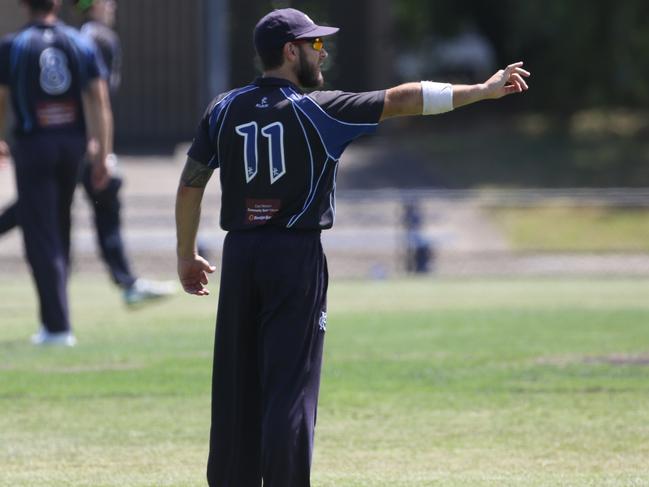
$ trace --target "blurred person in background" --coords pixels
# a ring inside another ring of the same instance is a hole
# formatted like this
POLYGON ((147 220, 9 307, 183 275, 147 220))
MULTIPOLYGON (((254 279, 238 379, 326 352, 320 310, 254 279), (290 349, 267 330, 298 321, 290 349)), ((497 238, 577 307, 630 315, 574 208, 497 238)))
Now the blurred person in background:
POLYGON ((108 185, 107 158, 112 149, 112 117, 103 63, 94 46, 76 30, 61 22, 57 16, 61 0, 20 0, 27 9, 29 23, 19 31, 4 37, 0 43, 0 134, 4 134, 4 122, 9 98, 15 114, 14 141, 10 149, 4 140, 0 140, 0 162, 4 164, 13 156, 18 197, 15 211, 22 228, 25 250, 39 296, 41 329, 31 340, 36 345, 50 344, 72 346, 77 342, 72 332, 68 308, 67 285, 69 267, 71 204, 89 139, 95 139, 97 147, 91 168, 92 185, 98 191, 108 185))
POLYGON ((292 8, 272 11, 257 23, 253 40, 263 66, 263 75, 251 84, 219 95, 208 107, 200 123, 180 179, 176 204, 178 275, 186 293, 207 296, 208 275, 216 270, 198 253, 196 239, 204 190, 214 170, 218 168, 222 190, 220 226, 228 232, 224 241, 212 380, 212 417, 207 475, 210 487, 309 487, 324 337, 327 326, 326 298, 328 282, 327 264, 320 241, 321 231, 333 227, 335 208, 335 178, 340 157, 348 144, 364 134, 373 133, 380 122, 387 118, 444 113, 458 107, 527 90, 522 63, 511 64, 484 82, 473 86, 423 81, 365 93, 319 91, 323 84, 321 66, 327 56, 324 39, 339 29, 316 25, 306 14, 292 8), (316 89, 305 95, 304 89, 316 89))
MULTIPOLYGON (((118 159, 112 152, 108 157, 109 182, 105 188, 98 190, 92 186, 92 171, 91 164, 86 164, 82 171, 82 183, 89 201, 93 207, 97 240, 102 257, 114 283, 122 289, 124 301, 128 305, 135 305, 166 297, 176 292, 173 282, 163 282, 139 278, 133 273, 126 251, 121 231, 121 207, 120 192, 123 182, 118 166, 118 159)), ((121 83, 122 54, 120 39, 114 30, 117 6, 116 0, 73 0, 77 7, 86 17, 80 32, 94 42, 107 69, 107 78, 111 100, 113 102, 121 83)), ((12 206, 6 209, 0 217, 0 235, 18 224, 16 207, 12 206)), ((97 140, 91 139, 88 145, 88 154, 91 158, 95 156, 98 149, 97 140)))
POLYGON ((405 270, 409 273, 428 273, 431 269, 431 264, 435 257, 431 243, 424 231, 424 213, 418 201, 412 200, 405 203, 403 209, 403 223, 405 231, 405 270))
MULTIPOLYGON (((82 178, 83 186, 94 209, 97 238, 102 257, 108 268, 114 282, 122 289, 125 302, 130 305, 138 304, 148 301, 166 297, 174 293, 176 287, 171 283, 138 278, 132 271, 121 234, 121 209, 120 192, 123 182, 118 166, 118 158, 113 154, 109 154, 110 183, 103 191, 95 191, 92 185, 89 165, 85 167, 82 178)), ((114 29, 116 20, 117 0, 74 0, 77 7, 85 16, 85 21, 81 28, 81 33, 91 38, 97 46, 108 71, 108 83, 113 102, 121 83, 122 52, 120 39, 114 29)), ((97 146, 91 143, 89 147, 89 154, 93 152, 97 146)))

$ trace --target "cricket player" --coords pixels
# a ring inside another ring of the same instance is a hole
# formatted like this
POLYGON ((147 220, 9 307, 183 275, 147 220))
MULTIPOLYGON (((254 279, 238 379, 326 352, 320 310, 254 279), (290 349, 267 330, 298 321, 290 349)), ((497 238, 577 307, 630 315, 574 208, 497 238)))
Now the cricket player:
POLYGON ((92 165, 92 184, 97 191, 105 188, 108 182, 107 158, 112 149, 112 117, 103 65, 93 44, 81 36, 79 32, 57 19, 60 0, 21 0, 28 12, 29 23, 20 31, 0 40, 0 135, 2 134, 6 108, 10 98, 15 114, 14 143, 10 150, 6 143, 0 139, 0 163, 13 155, 18 195, 17 214, 22 226, 25 249, 39 296, 41 330, 31 338, 35 345, 50 344, 73 346, 76 341, 71 329, 67 296, 70 242, 70 206, 89 137, 95 139, 99 146, 92 165))
POLYGON ((186 293, 207 296, 208 275, 216 269, 197 253, 196 238, 204 189, 214 170, 219 169, 222 192, 220 225, 228 232, 224 241, 214 355, 210 449, 207 473, 209 485, 223 487, 309 487, 323 344, 327 321, 326 297, 328 281, 327 266, 320 241, 320 232, 332 227, 335 214, 335 177, 340 158, 347 145, 362 135, 373 133, 381 121, 393 117, 438 114, 482 100, 499 98, 529 89, 524 78, 530 75, 519 62, 506 67, 481 84, 468 86, 424 81, 404 84, 385 90, 362 93, 316 90, 323 85, 321 66, 327 55, 325 40, 339 29, 316 25, 306 14, 291 8, 273 11, 261 19, 254 30, 254 43, 263 66, 263 75, 249 85, 221 94, 209 105, 199 125, 179 185, 176 202, 178 274, 186 293))
MULTIPOLYGON (((88 199, 93 209, 97 240, 101 256, 114 283, 122 290, 124 302, 128 305, 137 305, 166 297, 175 292, 175 287, 171 282, 157 281, 140 278, 133 272, 122 237, 121 212, 122 207, 120 194, 123 182, 115 154, 108 154, 108 183, 100 190, 96 189, 92 183, 92 163, 83 164, 81 179, 88 199)), ((77 7, 84 15, 86 20, 81 28, 81 33, 94 43, 105 66, 110 97, 112 101, 117 94, 121 83, 122 52, 120 39, 114 29, 117 6, 116 0, 73 0, 77 7)), ((0 213, 0 235, 18 226, 17 204, 15 203, 0 213)), ((94 138, 89 145, 89 155, 93 156, 98 147, 94 138)))
MULTIPOLYGON (((89 201, 93 205, 95 226, 97 231, 97 241, 104 261, 114 283, 122 290, 124 301, 127 305, 136 305, 167 297, 175 293, 175 287, 172 282, 151 280, 138 277, 133 271, 122 236, 121 213, 122 213, 121 192, 123 180, 116 155, 112 154, 109 157, 109 182, 104 190, 96 191, 91 182, 90 165, 85 165, 82 177, 82 183, 89 201)), ((116 20, 117 0, 73 0, 77 7, 85 16, 85 21, 80 31, 95 43, 108 70, 108 84, 112 101, 116 97, 121 84, 122 49, 119 37, 114 29, 116 20)))

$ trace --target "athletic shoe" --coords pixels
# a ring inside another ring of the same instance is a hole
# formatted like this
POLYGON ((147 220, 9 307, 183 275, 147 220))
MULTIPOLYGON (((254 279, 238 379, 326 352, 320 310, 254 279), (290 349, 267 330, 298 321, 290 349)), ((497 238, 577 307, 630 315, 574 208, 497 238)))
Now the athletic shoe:
POLYGON ((141 279, 137 279, 133 285, 129 288, 124 290, 124 300, 127 305, 135 305, 150 301, 167 297, 176 293, 176 288, 175 283, 171 281, 156 281, 141 279))
POLYGON ((38 333, 31 337, 31 344, 38 346, 56 346, 73 347, 76 345, 77 341, 73 334, 69 331, 63 332, 48 332, 45 328, 41 328, 38 333))

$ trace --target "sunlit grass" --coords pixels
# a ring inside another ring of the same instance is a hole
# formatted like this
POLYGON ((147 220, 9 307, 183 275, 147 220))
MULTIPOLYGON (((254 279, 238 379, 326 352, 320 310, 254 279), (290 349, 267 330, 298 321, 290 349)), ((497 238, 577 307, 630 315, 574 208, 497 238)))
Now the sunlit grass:
POLYGON ((581 207, 552 205, 532 208, 505 208, 492 210, 491 214, 504 231, 515 249, 520 250, 545 251, 584 251, 601 252, 605 251, 642 252, 649 252, 649 209, 620 209, 604 207, 581 207))
MULTIPOLYGON (((637 486, 649 484, 646 461, 649 456, 649 409, 645 404, 649 389, 647 327, 649 320, 649 280, 477 280, 340 281, 331 283, 326 351, 314 459, 313 485, 317 487, 382 486, 637 486)), ((26 340, 35 329, 36 312, 29 282, 0 281, 0 470, 0 486, 182 486, 203 485, 209 426, 210 379, 216 292, 206 300, 183 296, 133 312, 123 307, 119 294, 102 279, 76 278, 71 290, 78 347, 72 350, 34 349, 26 340)))

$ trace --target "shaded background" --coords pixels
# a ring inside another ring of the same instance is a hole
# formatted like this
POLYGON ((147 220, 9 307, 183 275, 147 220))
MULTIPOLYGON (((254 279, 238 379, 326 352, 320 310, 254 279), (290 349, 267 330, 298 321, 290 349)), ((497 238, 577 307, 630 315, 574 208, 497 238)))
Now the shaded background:
MULTIPOLYGON (((461 83, 479 83, 508 63, 523 59, 532 74, 529 92, 494 102, 484 102, 438 117, 413 117, 383 122, 377 134, 352 145, 344 155, 338 172, 336 230, 323 236, 334 275, 385 277, 410 272, 412 251, 428 257, 424 270, 440 275, 649 275, 649 4, 638 0, 620 2, 547 0, 485 2, 474 0, 293 0, 121 0, 116 23, 124 48, 123 86, 115 103, 117 148, 127 184, 124 194, 124 223, 127 246, 139 269, 173 276, 174 244, 173 197, 187 146, 206 105, 216 94, 251 81, 259 72, 252 43, 252 31, 258 19, 273 8, 292 6, 306 11, 319 23, 341 26, 340 33, 327 39, 326 88, 358 91, 380 89, 405 81, 428 79, 461 83)), ((98 270, 93 230, 86 204, 75 204, 75 250, 79 268, 98 270)), ((219 184, 211 184, 204 210, 200 238, 211 258, 218 259, 224 234, 218 227, 219 184)), ((19 234, 15 233, 0 244, 0 267, 11 270, 21 263, 19 234)), ((13 0, 0 3, 0 33, 15 30, 23 23, 23 12, 13 0)), ((0 208, 13 199, 13 184, 9 170, 0 172, 0 208)), ((82 20, 66 0, 62 17, 76 26, 82 20)))
MULTIPOLYGON (((433 160, 437 166, 394 186, 432 186, 450 188, 466 188, 486 185, 525 186, 649 186, 649 126, 647 114, 649 95, 649 4, 640 0, 619 2, 546 0, 485 2, 474 0, 350 0, 343 3, 330 0, 261 1, 257 0, 141 0, 119 2, 117 29, 123 40, 125 57, 123 85, 115 106, 117 146, 121 151, 170 151, 177 143, 189 140, 207 102, 219 92, 251 81, 258 73, 250 34, 257 20, 270 9, 289 6, 305 10, 318 22, 343 27, 328 45, 331 61, 326 75, 328 88, 358 91, 382 88, 401 81, 430 78, 458 82, 478 82, 506 63, 522 59, 533 74, 529 93, 497 103, 485 103, 444 117, 415 118, 391 123, 380 135, 401 141, 400 153, 389 153, 376 167, 389 166, 393 158, 433 160)), ((23 14, 14 2, 1 2, 0 7, 0 32, 18 28, 23 14)), ((81 20, 67 3, 61 16, 75 25, 81 20)))

